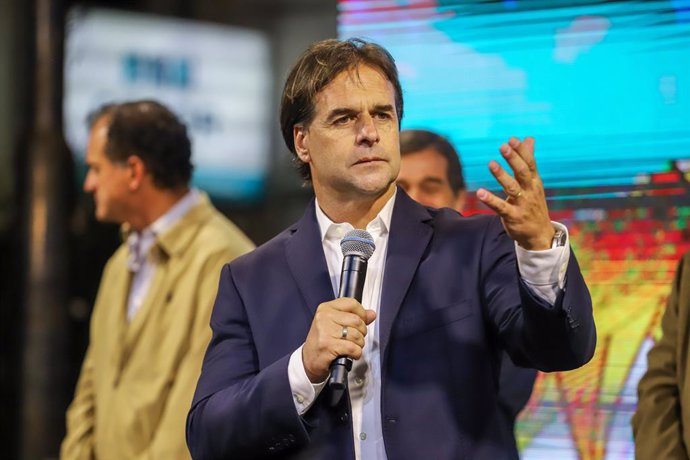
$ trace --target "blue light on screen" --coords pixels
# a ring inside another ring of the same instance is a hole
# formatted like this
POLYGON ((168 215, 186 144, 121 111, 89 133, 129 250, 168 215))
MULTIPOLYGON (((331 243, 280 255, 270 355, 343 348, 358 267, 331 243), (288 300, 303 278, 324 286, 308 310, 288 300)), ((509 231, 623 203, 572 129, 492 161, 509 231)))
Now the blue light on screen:
POLYGON ((667 171, 672 160, 690 157, 690 23, 680 2, 616 2, 575 6, 578 2, 397 2, 393 1, 357 2, 340 2, 340 37, 364 37, 384 45, 393 55, 399 67, 406 105, 403 128, 428 128, 444 133, 459 148, 470 188, 492 187, 495 183, 486 166, 489 160, 498 156, 497 147, 511 136, 534 136, 537 141, 537 156, 541 173, 547 188, 634 184, 635 174, 667 171))

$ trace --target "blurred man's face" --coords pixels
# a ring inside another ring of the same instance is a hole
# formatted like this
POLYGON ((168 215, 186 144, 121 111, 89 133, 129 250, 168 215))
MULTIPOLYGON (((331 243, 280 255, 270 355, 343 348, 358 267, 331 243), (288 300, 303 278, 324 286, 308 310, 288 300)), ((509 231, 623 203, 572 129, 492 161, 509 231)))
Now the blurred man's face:
POLYGON ((108 123, 107 117, 101 117, 94 125, 90 133, 86 157, 88 169, 83 187, 85 192, 92 194, 95 202, 95 214, 98 221, 121 223, 126 222, 127 210, 127 205, 130 193, 128 187, 131 176, 131 169, 125 164, 114 163, 105 155, 105 148, 107 143, 108 123))
POLYGON ((402 157, 400 170, 397 180, 398 185, 412 198, 423 205, 436 208, 447 207, 462 211, 464 204, 464 191, 460 191, 456 196, 449 183, 447 171, 448 163, 445 157, 432 148, 428 148, 420 151, 406 154, 402 157))
POLYGON ((363 64, 356 70, 343 71, 315 97, 315 115, 308 127, 295 127, 295 145, 299 158, 310 166, 313 187, 319 200, 330 199, 355 199, 368 196, 378 197, 387 192, 392 192, 400 161, 398 118, 395 106, 395 92, 393 86, 379 70, 363 64))

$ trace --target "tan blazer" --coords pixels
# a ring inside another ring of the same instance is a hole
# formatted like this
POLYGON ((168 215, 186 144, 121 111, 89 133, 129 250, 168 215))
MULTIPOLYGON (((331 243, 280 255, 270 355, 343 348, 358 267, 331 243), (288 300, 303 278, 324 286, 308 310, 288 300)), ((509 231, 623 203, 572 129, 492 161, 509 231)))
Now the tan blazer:
POLYGON ((124 243, 111 258, 105 268, 91 321, 90 342, 82 367, 74 398, 67 412, 67 433, 61 447, 61 459, 190 459, 185 440, 185 421, 200 372, 201 362, 211 336, 210 315, 218 286, 220 270, 225 263, 253 248, 253 244, 238 228, 213 208, 207 196, 202 194, 201 201, 168 231, 158 237, 149 254, 158 264, 146 299, 130 324, 126 320, 127 301, 130 279, 127 263, 128 249, 124 243))
POLYGON ((632 420, 635 443, 636 458, 641 460, 680 459, 690 458, 690 375, 690 355, 689 351, 690 339, 690 253, 686 253, 679 264, 666 310, 661 323, 663 336, 648 353, 648 369, 638 385, 638 406, 632 420))

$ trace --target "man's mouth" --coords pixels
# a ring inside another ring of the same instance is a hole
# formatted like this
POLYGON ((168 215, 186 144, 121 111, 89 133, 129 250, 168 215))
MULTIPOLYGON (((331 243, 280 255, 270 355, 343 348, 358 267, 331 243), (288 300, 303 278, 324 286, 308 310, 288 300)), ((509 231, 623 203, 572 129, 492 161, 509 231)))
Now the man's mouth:
POLYGON ((355 164, 355 165, 362 164, 371 163, 373 162, 384 161, 382 158, 376 157, 366 157, 359 159, 355 164))

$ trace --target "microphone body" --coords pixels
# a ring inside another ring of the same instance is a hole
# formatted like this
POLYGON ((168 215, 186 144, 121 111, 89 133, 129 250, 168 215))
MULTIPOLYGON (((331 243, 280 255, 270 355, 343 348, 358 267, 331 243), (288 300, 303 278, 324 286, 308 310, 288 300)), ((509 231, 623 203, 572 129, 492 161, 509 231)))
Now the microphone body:
MULTIPOLYGON (((352 230, 345 235, 340 243, 343 254, 343 260, 338 298, 347 297, 353 298, 361 303, 367 268, 367 263, 375 248, 373 239, 369 233, 363 230, 352 230)), ((347 388, 347 381, 348 373, 352 367, 352 359, 345 356, 340 356, 331 363, 328 385, 331 390, 331 405, 336 406, 347 388)))
MULTIPOLYGON (((341 279, 338 298, 347 297, 353 298, 361 303, 364 284, 366 276, 367 266, 367 260, 358 255, 353 254, 344 257, 341 274, 341 279)), ((337 404, 347 387, 347 376, 352 367, 352 358, 341 356, 332 362, 330 369, 329 387, 331 388, 333 399, 333 405, 337 404)))

